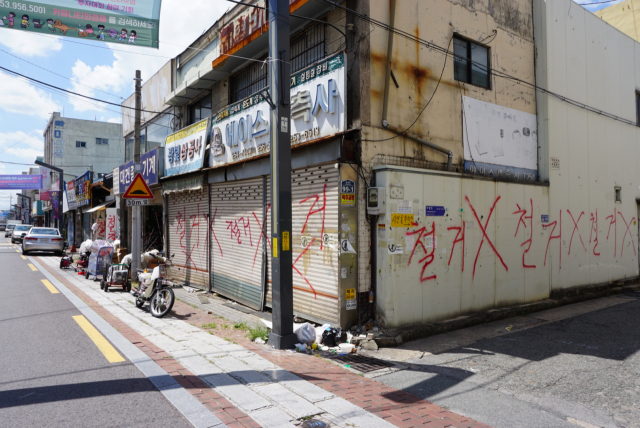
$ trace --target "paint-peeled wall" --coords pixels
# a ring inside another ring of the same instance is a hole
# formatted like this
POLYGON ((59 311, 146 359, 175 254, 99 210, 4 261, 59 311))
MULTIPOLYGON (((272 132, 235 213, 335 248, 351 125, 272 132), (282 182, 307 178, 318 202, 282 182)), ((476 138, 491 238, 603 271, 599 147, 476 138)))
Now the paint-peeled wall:
MULTIPOLYGON (((526 303, 547 298, 550 292, 549 273, 556 263, 551 253, 551 247, 558 247, 557 228, 545 221, 548 213, 548 187, 544 185, 527 185, 482 179, 463 178, 460 174, 451 174, 383 165, 375 169, 377 185, 386 189, 386 215, 378 217, 377 230, 376 314, 387 327, 395 327, 427 323, 502 306, 526 303)), ((574 252, 580 243, 573 242, 574 252)))
POLYGON ((549 251, 555 263, 550 272, 552 289, 562 289, 638 277, 637 226, 638 207, 636 201, 640 196, 640 174, 638 169, 640 136, 636 125, 635 91, 640 87, 640 44, 589 12, 567 0, 548 1, 534 0, 534 8, 537 48, 537 82, 539 86, 615 116, 618 121, 538 92, 539 160, 541 178, 550 181, 549 221, 558 221, 559 244, 551 246, 549 251))

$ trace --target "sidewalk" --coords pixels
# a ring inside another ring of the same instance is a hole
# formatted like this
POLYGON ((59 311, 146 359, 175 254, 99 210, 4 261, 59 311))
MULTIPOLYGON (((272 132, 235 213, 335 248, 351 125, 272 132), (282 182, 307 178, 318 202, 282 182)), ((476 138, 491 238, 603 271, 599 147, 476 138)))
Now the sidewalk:
POLYGON ((161 319, 154 318, 146 311, 135 307, 133 296, 115 289, 107 294, 99 289, 99 282, 87 280, 71 271, 58 269, 58 258, 36 258, 44 267, 83 300, 130 341, 151 358, 189 392, 229 427, 295 427, 310 418, 323 421, 329 426, 370 428, 381 427, 486 427, 486 425, 468 419, 412 395, 359 375, 327 360, 303 354, 274 350, 266 345, 259 345, 245 338, 245 332, 232 330, 231 322, 181 301, 176 302, 170 315, 161 319), (202 329, 202 325, 214 323, 216 328, 202 329))

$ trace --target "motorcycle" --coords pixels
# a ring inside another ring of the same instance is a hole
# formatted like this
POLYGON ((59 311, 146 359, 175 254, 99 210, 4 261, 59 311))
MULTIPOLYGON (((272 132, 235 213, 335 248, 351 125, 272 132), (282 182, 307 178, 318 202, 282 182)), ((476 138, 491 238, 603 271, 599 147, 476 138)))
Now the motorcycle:
POLYGON ((68 243, 65 242, 63 248, 63 253, 62 257, 60 261, 60 269, 67 269, 71 267, 72 267, 73 260, 72 256, 71 256, 65 253, 68 248, 68 243))
POLYGON ((152 315, 158 318, 164 317, 173 307, 175 300, 175 295, 172 289, 173 284, 168 278, 167 268, 171 266, 173 255, 165 261, 158 264, 150 273, 143 270, 138 270, 137 275, 139 283, 139 287, 129 292, 136 297, 135 306, 140 308, 147 302, 149 302, 149 308, 152 315))
POLYGON ((84 252, 86 253, 81 253, 79 258, 76 263, 77 267, 80 268, 85 269, 88 267, 89 263, 89 258, 90 252, 84 252))

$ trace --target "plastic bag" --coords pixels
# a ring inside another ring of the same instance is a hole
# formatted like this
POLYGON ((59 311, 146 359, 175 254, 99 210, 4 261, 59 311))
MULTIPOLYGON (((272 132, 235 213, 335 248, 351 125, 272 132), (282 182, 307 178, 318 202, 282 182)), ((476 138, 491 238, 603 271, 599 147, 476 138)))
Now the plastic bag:
POLYGON ((303 344, 306 343, 312 343, 316 340, 316 335, 315 328, 308 322, 301 325, 295 332, 299 341, 303 344))
POLYGON ((322 337, 322 344, 327 346, 329 347, 333 347, 337 346, 338 332, 335 328, 328 328, 323 332, 322 337))

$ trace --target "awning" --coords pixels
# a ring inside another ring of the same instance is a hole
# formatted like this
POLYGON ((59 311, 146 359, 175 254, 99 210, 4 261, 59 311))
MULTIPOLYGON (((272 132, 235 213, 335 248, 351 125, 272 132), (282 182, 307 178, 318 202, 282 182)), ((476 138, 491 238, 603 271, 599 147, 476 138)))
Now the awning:
POLYGON ((196 191, 201 189, 205 186, 204 179, 204 174, 196 174, 198 175, 193 175, 168 181, 162 183, 162 190, 164 196, 171 193, 176 193, 190 191, 196 191))
POLYGON ((108 206, 114 203, 116 201, 109 201, 102 204, 85 211, 82 212, 87 213, 91 213, 99 210, 104 209, 108 206))

